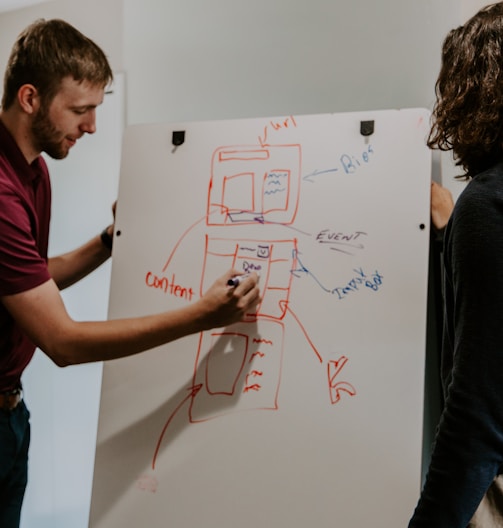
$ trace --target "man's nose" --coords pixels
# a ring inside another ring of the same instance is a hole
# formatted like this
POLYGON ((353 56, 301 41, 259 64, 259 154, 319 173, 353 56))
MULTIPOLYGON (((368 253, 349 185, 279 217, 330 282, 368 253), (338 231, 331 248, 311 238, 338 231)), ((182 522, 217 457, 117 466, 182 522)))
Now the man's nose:
POLYGON ((89 111, 86 115, 86 119, 82 122, 81 127, 80 127, 83 132, 90 134, 92 134, 96 132, 96 113, 94 109, 89 111))

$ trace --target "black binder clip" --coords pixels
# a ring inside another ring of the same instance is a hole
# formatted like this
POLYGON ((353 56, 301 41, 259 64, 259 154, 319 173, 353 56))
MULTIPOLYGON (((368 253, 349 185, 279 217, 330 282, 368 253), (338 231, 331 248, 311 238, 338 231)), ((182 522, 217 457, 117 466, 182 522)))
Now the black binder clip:
POLYGON ((360 133, 364 136, 369 136, 373 134, 374 132, 374 123, 373 119, 368 121, 361 121, 360 124, 360 133))
POLYGON ((172 136, 172 140, 173 148, 172 153, 174 153, 177 148, 184 143, 185 139, 185 131, 173 131, 172 136))

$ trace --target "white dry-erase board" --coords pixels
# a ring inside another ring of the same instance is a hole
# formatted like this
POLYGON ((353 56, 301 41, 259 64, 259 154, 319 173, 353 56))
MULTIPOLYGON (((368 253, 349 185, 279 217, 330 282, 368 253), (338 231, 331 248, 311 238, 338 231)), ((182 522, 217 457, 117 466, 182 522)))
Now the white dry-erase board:
POLYGON ((427 109, 396 110, 190 123, 135 125, 125 131, 113 257, 109 318, 115 319, 183 307, 200 296, 216 278, 230 268, 259 271, 263 302, 239 324, 198 334, 130 358, 109 362, 104 365, 90 521, 91 528, 166 527, 182 528, 331 527, 403 528, 411 515, 420 491, 431 156, 425 144, 429 121, 427 109))

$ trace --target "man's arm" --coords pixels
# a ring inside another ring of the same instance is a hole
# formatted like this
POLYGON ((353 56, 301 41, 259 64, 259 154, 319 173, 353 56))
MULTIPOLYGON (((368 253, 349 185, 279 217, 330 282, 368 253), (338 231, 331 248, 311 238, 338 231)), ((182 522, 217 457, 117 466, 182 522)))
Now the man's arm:
POLYGON ((252 313, 260 299, 256 273, 242 281, 236 288, 228 288, 227 281, 236 274, 235 270, 229 270, 226 274, 217 280, 202 298, 182 308, 149 316, 96 322, 76 322, 68 315, 56 283, 52 280, 25 292, 13 295, 5 296, 1 299, 4 305, 29 338, 59 366, 64 366, 88 362, 109 360, 132 355, 188 335, 213 328, 226 326, 242 319, 246 313, 252 313))
MULTIPOLYGON (((93 271, 108 259, 111 254, 111 250, 104 245, 99 234, 85 244, 74 250, 58 256, 49 258, 48 265, 49 273, 60 290, 64 289, 79 281, 93 271)), ((107 228, 108 234, 112 237, 113 227, 112 225, 107 228)))

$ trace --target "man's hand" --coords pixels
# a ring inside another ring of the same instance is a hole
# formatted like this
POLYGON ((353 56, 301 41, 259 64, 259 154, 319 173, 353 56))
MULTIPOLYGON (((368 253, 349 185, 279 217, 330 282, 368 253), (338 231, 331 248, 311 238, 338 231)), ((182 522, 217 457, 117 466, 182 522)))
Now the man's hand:
POLYGON ((241 274, 235 270, 229 270, 227 273, 215 281, 209 289, 198 302, 204 315, 204 327, 208 329, 215 328, 219 328, 242 320, 246 314, 255 313, 257 304, 261 301, 260 292, 258 285, 259 276, 255 273, 248 274, 237 286, 228 286, 228 280, 241 274))

